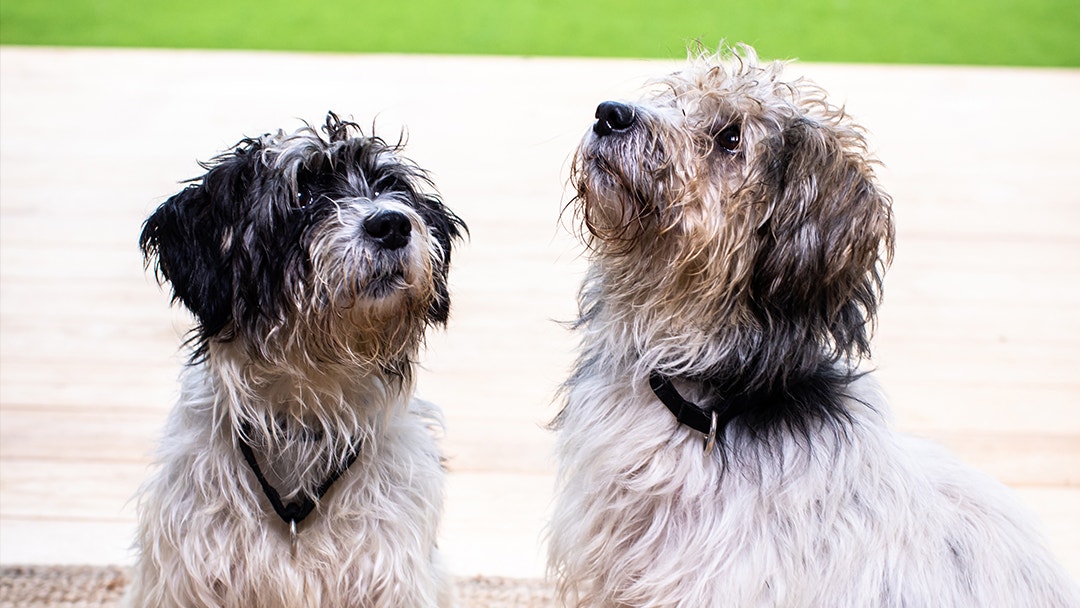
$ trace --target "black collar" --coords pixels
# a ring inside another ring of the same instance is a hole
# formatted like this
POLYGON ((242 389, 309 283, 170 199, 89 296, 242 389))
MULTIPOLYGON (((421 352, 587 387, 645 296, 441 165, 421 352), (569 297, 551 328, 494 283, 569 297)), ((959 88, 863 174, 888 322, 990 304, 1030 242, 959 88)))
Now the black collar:
POLYGON ((714 410, 707 410, 690 401, 686 400, 677 390, 670 378, 657 372, 651 372, 649 378, 649 383, 652 390, 657 397, 671 412, 678 422, 699 432, 704 435, 704 448, 706 453, 711 452, 715 443, 718 426, 718 413, 714 410))
POLYGON ((844 388, 863 374, 830 361, 823 361, 812 371, 797 375, 793 374, 765 388, 752 389, 732 378, 722 383, 719 378, 699 380, 710 395, 708 407, 703 407, 684 398, 675 387, 671 378, 655 371, 649 374, 649 384, 656 397, 664 404, 680 423, 705 435, 706 448, 709 452, 717 435, 725 435, 724 431, 734 420, 757 437, 782 428, 809 431, 815 423, 839 425, 851 419, 844 400, 852 398, 844 388))
POLYGON ((363 437, 357 439, 352 445, 350 452, 345 461, 332 468, 327 476, 315 490, 314 497, 304 493, 301 498, 288 504, 283 504, 279 493, 266 479, 259 466, 252 448, 247 438, 251 433, 250 424, 244 423, 237 438, 240 449, 247 463, 255 475, 272 507, 279 517, 290 526, 290 530, 295 534, 296 526, 314 510, 317 501, 327 493, 331 487, 347 470, 357 458, 363 437))
POLYGON ((657 372, 651 372, 649 378, 649 383, 652 390, 659 400, 667 407, 680 423, 707 435, 710 431, 713 423, 713 414, 694 403, 685 399, 674 386, 670 378, 657 372))

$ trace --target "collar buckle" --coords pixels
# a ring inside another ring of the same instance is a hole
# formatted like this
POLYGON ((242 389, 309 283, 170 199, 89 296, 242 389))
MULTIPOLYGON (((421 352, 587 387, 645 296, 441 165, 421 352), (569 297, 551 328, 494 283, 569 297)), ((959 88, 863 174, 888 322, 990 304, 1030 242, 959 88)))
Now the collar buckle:
POLYGON ((711 415, 711 419, 709 432, 704 436, 704 454, 707 455, 713 451, 715 447, 718 424, 718 416, 716 412, 712 410, 711 415))
POLYGON ((678 422, 695 430, 703 435, 704 443, 704 454, 709 454, 714 450, 719 426, 719 416, 715 410, 707 410, 685 399, 677 390, 670 378, 657 372, 652 372, 649 377, 650 387, 656 396, 669 410, 675 417, 678 422))

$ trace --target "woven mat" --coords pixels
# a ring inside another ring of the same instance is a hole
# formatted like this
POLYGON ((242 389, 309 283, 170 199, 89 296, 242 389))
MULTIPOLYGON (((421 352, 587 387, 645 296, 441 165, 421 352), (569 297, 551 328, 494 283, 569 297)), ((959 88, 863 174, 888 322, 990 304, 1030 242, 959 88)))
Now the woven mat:
MULTIPOLYGON (((112 567, 0 566, 0 608, 113 608, 117 606, 127 580, 127 572, 124 568, 112 567)), ((541 580, 487 577, 457 578, 456 587, 459 608, 546 608, 554 605, 553 590, 541 580)))

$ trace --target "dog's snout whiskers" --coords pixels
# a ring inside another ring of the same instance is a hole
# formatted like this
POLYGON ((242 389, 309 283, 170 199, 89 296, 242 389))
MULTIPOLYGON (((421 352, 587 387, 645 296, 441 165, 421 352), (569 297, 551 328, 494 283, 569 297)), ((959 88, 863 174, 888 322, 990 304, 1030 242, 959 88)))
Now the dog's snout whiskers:
POLYGON ((603 137, 609 135, 613 132, 626 130, 634 124, 636 118, 634 108, 626 104, 610 101, 605 101, 598 105, 595 114, 596 121, 593 126, 593 130, 596 135, 603 137))

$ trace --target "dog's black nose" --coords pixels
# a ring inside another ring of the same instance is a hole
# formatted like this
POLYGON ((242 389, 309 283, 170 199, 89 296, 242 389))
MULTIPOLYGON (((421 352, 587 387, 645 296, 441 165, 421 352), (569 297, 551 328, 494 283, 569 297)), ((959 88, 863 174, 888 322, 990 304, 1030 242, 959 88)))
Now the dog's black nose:
POLYGON ((596 121, 593 126, 593 131, 599 136, 605 136, 615 131, 622 131, 632 126, 635 120, 634 107, 619 102, 605 101, 597 107, 595 115, 596 121))
POLYGON ((391 210, 384 210, 377 212, 366 219, 363 224, 364 231, 377 243, 383 248, 393 250, 401 248, 408 244, 411 231, 411 220, 403 213, 391 210))

